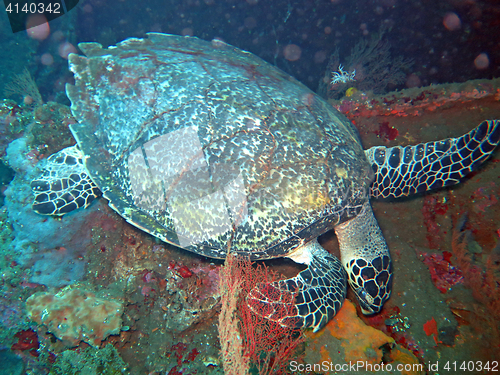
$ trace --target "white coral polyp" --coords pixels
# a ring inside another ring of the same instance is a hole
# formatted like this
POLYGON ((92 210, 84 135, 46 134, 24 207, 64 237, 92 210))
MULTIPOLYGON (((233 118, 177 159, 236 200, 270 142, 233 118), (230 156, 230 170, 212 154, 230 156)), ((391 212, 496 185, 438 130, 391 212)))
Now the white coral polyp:
POLYGON ((343 66, 340 64, 337 72, 332 72, 332 77, 331 84, 344 83, 345 83, 356 80, 355 79, 356 72, 355 68, 351 73, 343 70, 343 66))

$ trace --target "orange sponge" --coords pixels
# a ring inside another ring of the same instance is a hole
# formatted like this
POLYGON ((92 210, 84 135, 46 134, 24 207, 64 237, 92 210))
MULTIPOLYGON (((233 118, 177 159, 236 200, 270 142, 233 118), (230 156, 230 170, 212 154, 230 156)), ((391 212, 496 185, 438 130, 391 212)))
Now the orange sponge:
MULTIPOLYGON (((341 344, 344 349, 345 357, 345 362, 353 361, 351 362, 361 361, 373 364, 381 363, 382 357, 382 351, 380 347, 388 343, 394 343, 394 339, 386 335, 382 332, 372 327, 366 325, 357 315, 355 306, 347 299, 339 312, 327 325, 324 330, 317 333, 308 333, 308 336, 313 340, 326 333, 336 338, 341 340, 341 344)), ((325 346, 320 349, 322 360, 329 361, 336 358, 337 353, 329 353, 325 346)))

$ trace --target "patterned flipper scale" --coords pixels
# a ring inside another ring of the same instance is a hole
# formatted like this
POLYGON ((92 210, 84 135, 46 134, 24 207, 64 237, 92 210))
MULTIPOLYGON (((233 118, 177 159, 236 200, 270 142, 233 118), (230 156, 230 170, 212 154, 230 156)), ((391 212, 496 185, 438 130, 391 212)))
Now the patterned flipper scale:
POLYGON ((32 207, 34 211, 40 214, 49 215, 61 216, 81 207, 87 207, 93 200, 101 195, 101 192, 89 176, 84 165, 83 156, 76 146, 72 146, 64 149, 50 156, 47 160, 47 162, 42 174, 38 179, 32 181, 31 188, 35 197, 32 207))
POLYGON ((370 189, 371 196, 378 198, 396 198, 459 183, 461 179, 474 170, 477 166, 488 158, 500 141, 500 120, 491 120, 482 122, 479 126, 461 137, 404 147, 398 146, 390 148, 382 147, 375 147, 368 149, 365 153, 375 173, 375 178, 370 189))
POLYGON ((341 307, 345 298, 347 285, 346 281, 347 277, 340 260, 323 249, 315 239, 304 246, 303 253, 307 253, 310 257, 308 261, 309 266, 295 277, 270 283, 260 283, 253 288, 247 297, 247 304, 254 312, 266 318, 279 323, 283 326, 294 327, 313 328, 315 333, 337 314, 341 307))

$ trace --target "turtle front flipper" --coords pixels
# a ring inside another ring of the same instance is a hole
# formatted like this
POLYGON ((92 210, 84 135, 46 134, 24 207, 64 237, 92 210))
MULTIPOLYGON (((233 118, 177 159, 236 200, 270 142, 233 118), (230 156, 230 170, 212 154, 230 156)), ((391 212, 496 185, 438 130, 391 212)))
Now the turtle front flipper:
POLYGON ((82 207, 86 207, 97 197, 101 195, 100 190, 90 178, 86 170, 83 160, 83 156, 77 146, 73 146, 64 149, 50 156, 43 171, 41 176, 37 179, 32 181, 31 188, 35 198, 32 207, 34 211, 40 214, 61 216, 78 208, 82 207))
POLYGON ((489 157, 500 141, 500 120, 491 120, 482 122, 479 126, 461 137, 404 147, 398 146, 390 148, 382 147, 373 147, 369 149, 365 153, 375 173, 375 179, 371 186, 370 194, 377 198, 396 198, 455 184, 468 174, 489 157))
POLYGON ((295 277, 270 283, 260 283, 253 288, 247 297, 248 306, 257 314, 288 327, 310 327, 317 331, 336 315, 342 305, 346 295, 346 277, 345 272, 339 259, 329 253, 319 245, 317 241, 313 240, 303 246, 293 253, 286 256, 297 262, 307 264, 308 268, 302 271, 295 277))
POLYGON ((359 301, 363 314, 369 314, 378 313, 391 295, 392 283, 392 263, 387 245, 377 221, 373 214, 370 202, 367 201, 357 216, 335 227, 335 231, 339 243, 342 263, 346 270, 349 282, 359 301))

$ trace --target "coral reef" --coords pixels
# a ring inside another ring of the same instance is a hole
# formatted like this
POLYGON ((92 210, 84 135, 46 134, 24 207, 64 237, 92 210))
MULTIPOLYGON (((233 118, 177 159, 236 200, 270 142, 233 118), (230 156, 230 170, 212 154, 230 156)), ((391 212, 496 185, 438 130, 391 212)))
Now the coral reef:
MULTIPOLYGON (((277 322, 264 318, 265 313, 255 314, 256 306, 249 306, 249 300, 247 296, 257 283, 269 283, 279 279, 278 275, 272 272, 264 265, 253 266, 250 261, 227 256, 220 283, 222 310, 223 315, 219 317, 219 331, 222 349, 222 355, 226 373, 231 374, 249 373, 270 374, 280 374, 285 373, 292 359, 296 359, 298 349, 305 339, 300 329, 284 327, 277 322), (233 346, 224 344, 224 340, 230 340, 233 346), (245 372, 238 372, 241 368, 245 372)), ((276 312, 286 314, 286 310, 276 312)), ((284 298, 289 297, 293 299, 293 294, 284 298)))
MULTIPOLYGON (((395 277, 393 294, 381 314, 368 318, 370 322, 381 319, 376 327, 391 335, 397 343, 411 351, 423 363, 446 359, 477 360, 490 361, 498 358, 498 319, 488 312, 486 306, 472 298, 472 289, 466 287, 469 276, 458 264, 451 246, 453 229, 462 213, 468 212, 467 254, 475 265, 486 271, 487 257, 498 241, 499 193, 497 181, 498 173, 498 149, 490 160, 457 187, 418 196, 406 201, 389 201, 372 200, 375 214, 384 233, 394 261, 395 277), (402 317, 408 318, 409 327, 405 332, 393 332, 400 327, 392 308, 400 308, 402 317), (430 323, 434 317, 437 327, 432 327, 430 323)), ((351 97, 331 102, 343 111, 355 124, 366 148, 376 145, 414 144, 439 139, 460 136, 485 119, 497 118, 500 108, 500 79, 481 80, 408 89, 375 97, 354 93, 351 97), (379 131, 383 123, 399 132, 394 140, 379 131)))
POLYGON ((36 108, 31 113, 33 118, 32 122, 26 130, 30 133, 30 145, 33 150, 38 153, 37 158, 41 159, 50 155, 66 147, 74 145, 75 141, 69 129, 68 125, 77 121, 72 117, 70 108, 68 106, 53 102, 49 102, 36 108))
POLYGON ((365 324, 357 315, 356 308, 352 302, 347 299, 338 314, 329 322, 325 328, 317 333, 307 332, 308 344, 306 351, 306 363, 330 363, 337 364, 362 363, 361 367, 357 371, 367 371, 361 373, 371 373, 369 369, 382 363, 396 371, 398 365, 409 366, 414 372, 400 372, 410 374, 425 374, 424 367, 413 353, 395 343, 393 338, 378 330, 365 324))
POLYGON ((33 198, 30 185, 35 176, 39 173, 35 166, 40 161, 33 159, 26 136, 12 141, 7 150, 7 160, 11 168, 16 171, 16 176, 5 191, 5 204, 8 214, 8 221, 12 226, 15 237, 11 245, 14 260, 28 271, 26 277, 29 282, 55 287, 62 287, 81 280, 84 275, 86 263, 83 258, 91 245, 92 228, 91 221, 105 218, 108 212, 100 210, 101 205, 106 203, 97 202, 88 209, 72 213, 61 219, 39 215, 31 209, 33 198))
POLYGON ((429 112, 435 112, 439 109, 448 109, 456 105, 462 105, 482 99, 492 99, 498 101, 500 98, 500 78, 491 80, 476 80, 455 84, 443 84, 421 88, 416 88, 406 89, 388 94, 376 96, 371 96, 360 93, 355 94, 348 98, 344 98, 340 100, 332 100, 332 105, 353 120, 358 117, 389 116, 403 117, 414 116, 421 116, 429 112))
POLYGON ((55 294, 44 292, 36 293, 27 299, 26 306, 28 315, 33 321, 46 326, 50 332, 70 346, 76 346, 82 341, 94 346, 98 347, 105 338, 120 332, 122 321, 123 306, 122 302, 107 298, 98 297, 93 293, 83 289, 68 287, 55 294))
POLYGON ((124 280, 125 303, 123 317, 124 330, 117 336, 110 336, 107 341, 115 345, 124 358, 134 359, 127 361, 139 373, 150 372, 175 374, 180 373, 193 373, 194 368, 200 373, 206 373, 208 366, 219 366, 219 349, 214 318, 217 312, 218 295, 216 289, 219 268, 213 264, 201 261, 180 250, 175 250, 165 245, 155 244, 149 236, 145 235, 121 220, 114 223, 116 229, 107 232, 99 230, 95 231, 96 241, 92 255, 94 259, 90 267, 95 275, 97 284, 108 283, 110 279, 124 280), (190 354, 196 349, 199 355, 190 354), (184 350, 182 343, 187 345, 184 350))
POLYGON ((13 140, 22 136, 24 131, 33 120, 32 111, 20 106, 13 100, 4 99, 0 101, 0 157, 4 158, 7 147, 13 140))
POLYGON ((451 264, 451 258, 452 254, 446 251, 441 254, 431 254, 424 252, 418 254, 423 258, 423 262, 429 267, 431 278, 434 284, 442 294, 448 292, 453 286, 463 282, 463 275, 461 270, 451 264))
MULTIPOLYGON (((456 263, 464 275, 464 283, 472 289, 474 298, 484 304, 493 317, 498 317, 500 310, 500 273, 498 269, 500 262, 500 250, 498 246, 487 255, 484 269, 473 261, 468 245, 467 237, 464 228, 466 217, 463 217, 453 232, 452 237, 452 250, 456 263)), ((496 325, 497 336, 499 336, 498 325, 496 325)))
MULTIPOLYGON (((177 361, 177 364, 169 370, 168 375, 182 375, 185 369, 181 368, 184 364, 188 364, 194 361, 199 354, 199 351, 195 348, 189 351, 187 343, 179 342, 170 347, 170 351, 175 357, 177 361)), ((244 371, 240 374, 244 375, 244 371)))
POLYGON ((115 375, 128 373, 127 366, 117 351, 112 345, 109 344, 101 349, 89 347, 83 350, 77 351, 71 350, 67 350, 59 354, 48 375, 78 375, 82 374, 89 375, 115 375))
POLYGON ((226 374, 239 374, 244 375, 249 373, 250 365, 250 360, 249 356, 245 355, 242 336, 239 327, 237 316, 237 304, 240 297, 242 280, 237 279, 232 269, 236 260, 234 256, 230 255, 226 258, 225 264, 221 271, 220 276, 219 288, 221 297, 221 310, 219 314, 219 334, 223 367, 226 374))
MULTIPOLYGON (((340 64, 338 68, 338 71, 334 71, 332 72, 332 76, 331 85, 334 85, 338 83, 347 83, 355 80, 356 72, 355 68, 352 72, 347 72, 343 70, 343 66, 340 64)), ((348 91, 351 90, 350 93, 355 88, 351 87, 348 91)), ((347 94, 345 95, 349 96, 351 95, 347 94)))
POLYGON ((325 78, 322 79, 318 92, 330 99, 338 99, 343 96, 349 88, 355 88, 360 91, 371 91, 377 94, 383 93, 388 86, 396 87, 405 81, 406 76, 405 71, 411 67, 413 61, 400 57, 393 58, 390 53, 390 44, 387 40, 383 39, 384 34, 384 30, 380 30, 379 34, 373 34, 371 39, 363 38, 352 48, 350 56, 345 63, 346 69, 345 73, 341 68, 338 48, 331 56, 326 71, 325 78), (332 79, 327 80, 326 76, 332 76, 332 79), (323 82, 330 82, 325 86, 323 82))
POLYGON ((60 103, 50 102, 44 104, 36 83, 26 68, 23 73, 17 74, 5 88, 5 93, 9 96, 21 96, 22 100, 19 104, 12 100, 3 99, 0 103, 0 135, 2 135, 0 143, 0 156, 4 156, 7 145, 14 139, 25 136, 33 164, 47 156, 76 143, 68 127, 69 123, 75 123, 69 107, 60 103))
MULTIPOLYGON (((67 134, 58 136, 72 119, 67 116, 69 108, 49 103, 33 111, 26 106, 4 101, 0 111, 0 118, 5 131, 1 138, 6 143, 27 134, 12 144, 8 159, 16 171, 16 178, 9 189, 7 207, 1 213, 3 246, 7 248, 0 262, 2 270, 2 297, 0 301, 0 334, 5 348, 14 347, 32 373, 41 373, 55 360, 57 364, 65 358, 80 364, 89 363, 70 355, 87 352, 98 355, 94 348, 86 349, 86 344, 81 341, 77 350, 59 353, 63 345, 42 327, 38 329, 39 349, 35 349, 36 342, 24 313, 24 300, 35 290, 43 290, 46 286, 58 288, 85 279, 92 285, 88 290, 98 290, 118 280, 126 281, 126 302, 123 307, 124 329, 117 335, 108 336, 101 345, 111 342, 136 373, 205 373, 221 371, 214 320, 218 266, 162 244, 127 224, 109 209, 104 200, 97 201, 90 208, 56 220, 31 214, 29 183, 34 164, 41 163, 46 155, 70 143, 67 134), (33 371, 35 361, 40 371, 33 371)), ((436 360, 435 355, 451 359, 450 352, 460 358, 477 359, 476 351, 468 357, 463 356, 464 349, 480 351, 482 346, 472 345, 495 334, 498 324, 493 315, 484 313, 486 309, 479 301, 471 307, 466 300, 458 304, 457 293, 471 293, 460 284, 444 295, 434 288, 425 269, 413 275, 402 270, 400 261, 398 282, 391 302, 400 305, 404 315, 390 310, 381 323, 389 332, 405 328, 407 316, 412 326, 395 341, 411 350, 409 343, 417 342, 422 355, 419 360, 436 360), (460 326, 453 330, 454 317, 445 319, 435 312, 446 310, 432 298, 434 291, 445 306, 448 302, 460 326), (420 277, 429 279, 430 288, 423 288, 417 283, 420 277), (415 301, 413 310, 403 307, 409 299, 415 301), (414 339, 419 331, 430 340, 414 339), (433 319, 437 324, 423 325, 433 319)), ((377 142, 414 142, 413 136, 420 140, 425 133, 435 140, 435 130, 426 124, 444 129, 444 116, 438 111, 447 109, 446 125, 458 135, 462 131, 457 121, 449 116, 452 108, 464 118, 475 110, 485 117, 498 105, 500 97, 498 80, 408 90, 369 99, 359 91, 350 90, 349 101, 340 102, 348 115, 361 125, 362 137, 368 134, 377 142), (369 127, 362 122, 362 116, 383 116, 383 122, 371 117, 369 127), (425 116, 434 113, 443 116, 443 123, 425 116), (390 116, 403 122, 396 125, 390 116)), ((497 241, 497 221, 491 220, 481 226, 478 218, 472 228, 477 244, 468 240, 463 254, 470 265, 466 278, 476 277, 474 290, 484 294, 475 297, 491 308, 499 309, 493 301, 498 297, 498 291, 491 275, 495 275, 496 253, 472 248, 491 249, 497 241), (488 244, 483 243, 487 231, 491 231, 488 244)), ((387 232, 399 231, 392 241, 402 238, 405 232, 412 232, 410 242, 422 237, 424 241, 418 249, 428 246, 426 235, 436 243, 436 232, 431 225, 438 225, 454 212, 450 192, 447 197, 447 213, 438 198, 436 205, 427 198, 425 212, 414 202, 407 202, 415 214, 409 226, 407 218, 408 206, 400 211, 400 225, 387 225, 387 232), (421 233, 400 227, 412 228, 421 215, 434 216, 434 222, 421 224, 421 233)), ((257 332, 256 339, 280 340, 273 333, 283 332, 283 326, 260 324, 245 306, 242 292, 238 301, 236 318, 241 332, 257 332)), ((475 202, 469 212, 479 217, 495 209, 498 204, 498 188, 484 184, 477 184, 470 196, 475 202)), ((267 371, 282 358, 274 350, 254 349, 259 356, 249 371, 267 371)), ((382 351, 388 363, 416 361, 415 356, 397 345, 390 350, 386 344, 382 351)), ((427 254, 439 281, 446 280, 449 261, 446 252, 441 256, 427 254)), ((328 334, 329 348, 338 344, 339 350, 344 350, 340 340, 328 334)), ((406 249, 402 246, 390 246, 396 259, 406 249)), ((416 270, 417 266, 405 260, 403 265, 416 270)), ((73 373, 70 367, 52 373, 73 373)), ((395 217, 393 204, 386 214, 395 217)), ((447 227, 441 226, 440 234, 446 234, 447 227)), ((467 126, 477 123, 467 117, 467 126)), ((451 234, 443 237, 449 245, 451 234)), ((108 367, 97 367, 104 374, 108 367)), ((457 195, 456 201, 463 200, 463 195, 457 195)), ((414 261, 424 267, 416 256, 414 261)))
MULTIPOLYGON (((181 332, 186 330, 195 325, 201 321, 210 317, 214 314, 213 308, 218 301, 217 295, 211 290, 211 281, 203 280, 204 271, 196 274, 184 265, 177 270, 169 269, 163 277, 155 276, 156 280, 147 281, 149 272, 146 272, 139 285, 144 285, 140 291, 144 301, 158 299, 158 306, 160 307, 165 324, 165 328, 171 331, 181 332), (157 298, 161 295, 167 298, 157 298)), ((129 299, 137 302, 136 295, 129 299)))
POLYGON ((446 214, 448 210, 446 199, 439 200, 436 196, 430 195, 424 197, 424 203, 422 209, 422 214, 424 218, 427 231, 427 235, 428 245, 430 249, 439 249, 442 243, 446 241, 442 232, 440 226, 438 218, 446 214))
POLYGON ((37 333, 31 329, 28 329, 17 332, 14 336, 18 341, 13 344, 10 349, 14 350, 29 351, 31 355, 37 357, 40 355, 37 351, 39 347, 39 343, 37 333))
POLYGON ((4 91, 7 97, 18 95, 22 97, 25 104, 33 105, 37 108, 43 104, 42 98, 39 91, 37 86, 28 69, 26 67, 23 72, 19 74, 15 75, 11 82, 6 85, 4 91))
MULTIPOLYGON (((344 360, 347 364, 351 361, 355 362, 359 360, 373 364, 381 362, 383 356, 382 347, 387 344, 393 344, 395 340, 380 331, 367 325, 357 317, 355 305, 346 299, 343 306, 335 318, 328 323, 325 329, 317 333, 306 333, 313 340, 323 335, 330 335, 340 340, 344 353, 344 360)), ((335 358, 334 352, 330 348, 325 348, 326 351, 324 355, 329 357, 330 361, 335 358)))

